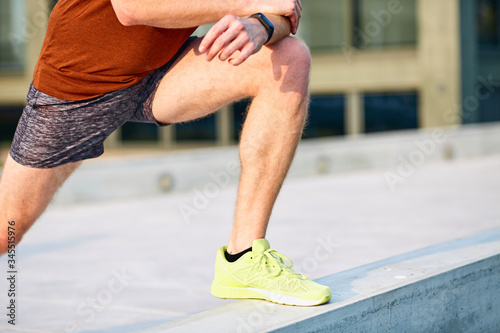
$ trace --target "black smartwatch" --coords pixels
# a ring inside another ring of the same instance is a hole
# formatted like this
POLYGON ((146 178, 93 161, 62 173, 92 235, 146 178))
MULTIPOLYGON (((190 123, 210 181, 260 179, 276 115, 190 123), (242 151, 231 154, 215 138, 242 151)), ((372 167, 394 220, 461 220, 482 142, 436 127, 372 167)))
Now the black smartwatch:
POLYGON ((266 42, 263 44, 267 44, 271 39, 274 33, 274 25, 268 20, 266 16, 265 16, 261 13, 257 13, 250 16, 248 17, 253 18, 257 18, 261 24, 265 27, 268 32, 268 38, 266 42))

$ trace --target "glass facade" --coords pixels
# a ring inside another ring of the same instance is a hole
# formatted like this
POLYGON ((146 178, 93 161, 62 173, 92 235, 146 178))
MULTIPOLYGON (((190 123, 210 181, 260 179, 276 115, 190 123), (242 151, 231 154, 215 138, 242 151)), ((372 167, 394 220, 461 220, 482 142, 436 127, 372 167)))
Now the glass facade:
POLYGON ((299 37, 306 41, 310 48, 315 50, 322 49, 336 49, 341 47, 342 43, 346 42, 348 38, 346 34, 348 29, 345 14, 347 7, 347 3, 343 0, 303 0, 303 14, 299 31, 299 37))
POLYGON ((416 1, 374 0, 303 0, 303 15, 298 35, 309 45, 312 50, 335 50, 339 51, 348 47, 354 47, 360 49, 380 48, 417 45, 417 10, 416 1))
POLYGON ((49 0, 49 9, 52 10, 56 4, 57 4, 58 0, 49 0))
POLYGON ((500 105, 499 98, 500 90, 499 86, 500 78, 500 0, 477 0, 473 1, 461 0, 460 4, 461 36, 461 55, 462 61, 461 68, 462 102, 463 106, 461 118, 463 124, 495 121, 500 121, 500 105))
MULTIPOLYGON (((306 127, 304 131, 303 138, 313 138, 330 136, 345 135, 345 119, 344 115, 345 105, 345 99, 343 95, 319 95, 312 96, 309 111, 309 115, 306 127)), ((233 124, 234 128, 233 139, 237 143, 239 140, 246 113, 250 100, 247 99, 242 101, 238 102, 233 105, 233 124)))
POLYGON ((25 12, 25 1, 13 0, 0 0, 0 72, 5 71, 21 71, 24 69, 25 61, 25 48, 26 42, 23 17, 25 12))
POLYGON ((397 130, 410 129, 414 129, 418 127, 418 95, 414 92, 406 93, 387 93, 367 94, 364 96, 365 116, 365 133, 373 132, 397 130))
POLYGON ((484 98, 478 98, 480 101, 477 120, 479 122, 500 121, 500 87, 498 83, 500 82, 500 0, 477 0, 477 37, 479 53, 478 66, 483 78, 480 79, 479 85, 486 94, 484 98), (485 79, 493 82, 493 84, 484 86, 485 79))
POLYGON ((233 116, 232 114, 233 122, 233 138, 232 138, 234 142, 239 142, 241 132, 242 128, 246 115, 246 111, 251 101, 251 99, 244 99, 244 100, 237 102, 233 104, 233 116))
POLYGON ((353 13, 354 19, 354 25, 353 44, 359 48, 376 48, 406 45, 415 45, 417 41, 417 26, 416 1, 373 0, 353 0, 354 9, 353 13))
MULTIPOLYGON (((299 35, 315 52, 342 52, 346 46, 356 48, 362 55, 364 50, 384 50, 397 47, 416 46, 418 42, 418 8, 426 8, 418 5, 418 0, 407 1, 389 0, 301 0, 304 8, 299 35)), ((500 80, 500 0, 461 0, 462 80, 462 101, 476 97, 476 106, 461 118, 465 123, 500 121, 500 89, 497 84, 500 80), (463 20, 466 14, 471 17, 469 21, 463 20), (479 88, 481 96, 475 96, 479 88), (493 82, 485 86, 485 82, 493 82)), ((362 96, 364 119, 365 132, 418 128, 419 93, 415 92, 380 91, 380 93, 366 93, 362 96)), ((26 1, 0 0, 0 77, 9 77, 10 73, 19 74, 25 69, 25 31, 26 1)), ((312 95, 308 123, 304 133, 304 138, 346 135, 346 97, 321 90, 327 95, 312 95)), ((194 142, 207 143, 217 142, 220 122, 215 114, 201 120, 175 125, 174 142, 194 142)), ((125 143, 136 142, 159 143, 161 134, 156 125, 140 123, 127 123, 122 127, 121 138, 125 143)), ((7 106, 0 107, 0 139, 10 141, 23 106, 7 106)), ((232 139, 238 143, 249 100, 234 103, 232 110, 232 139)), ((203 35, 211 26, 199 27, 195 34, 203 35)), ((49 8, 53 8, 58 0, 48 0, 49 8)), ((374 87, 368 87, 367 91, 373 91, 374 87)), ((374 60, 372 66, 377 66, 374 60)))
POLYGON ((345 99, 343 95, 323 96, 317 96, 311 96, 311 100, 307 125, 305 129, 303 137, 306 138, 311 138, 344 135, 345 133, 345 99))
POLYGON ((159 137, 157 124, 144 123, 128 122, 122 126, 121 131, 121 138, 123 142, 153 142, 158 141, 159 137))
MULTIPOLYGON (((180 142, 214 142, 217 136, 216 129, 216 114, 213 114, 207 117, 193 121, 179 124, 175 124, 175 141, 180 142)), ((147 123, 127 122, 121 129, 121 138, 123 142, 159 142, 160 138, 159 133, 159 127, 155 124, 147 123)))
POLYGON ((492 49, 500 51, 500 1, 496 0, 477 0, 477 30, 479 47, 484 50, 492 49))
POLYGON ((23 106, 0 106, 0 142, 7 142, 11 141, 14 135, 16 127, 23 110, 23 106))
POLYGON ((175 138, 177 142, 207 141, 215 141, 217 136, 216 131, 216 114, 212 114, 208 116, 194 121, 193 121, 175 125, 175 138))
POLYGON ((479 116, 478 122, 485 122, 500 121, 500 91, 495 91, 486 99, 480 103, 479 116))

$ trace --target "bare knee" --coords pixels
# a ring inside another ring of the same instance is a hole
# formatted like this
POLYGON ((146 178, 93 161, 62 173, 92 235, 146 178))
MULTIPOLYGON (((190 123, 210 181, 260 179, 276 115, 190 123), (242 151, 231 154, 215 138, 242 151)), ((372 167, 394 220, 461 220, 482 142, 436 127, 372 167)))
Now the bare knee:
POLYGON ((247 69, 253 74, 248 77, 252 78, 251 85, 257 88, 257 93, 261 93, 268 90, 278 87, 283 92, 295 91, 305 95, 308 88, 311 63, 311 55, 308 47, 299 39, 292 37, 286 37, 281 40, 269 46, 264 47, 260 52, 256 54, 251 62, 251 67, 247 69))
POLYGON ((285 62, 283 63, 299 67, 300 70, 308 72, 310 70, 311 62, 311 56, 310 51, 307 45, 302 41, 294 37, 285 37, 280 41, 276 43, 276 51, 281 59, 285 62))
POLYGON ((278 42, 269 46, 266 50, 270 51, 269 64, 262 68, 272 68, 263 75, 264 80, 260 82, 259 94, 263 95, 269 100, 273 100, 277 107, 283 111, 286 111, 287 126, 292 132, 297 133, 301 132, 304 126, 307 115, 307 106, 309 99, 309 79, 311 63, 311 57, 309 49, 303 42, 296 38, 292 37, 286 37, 278 42))
POLYGON ((302 88, 307 88, 309 83, 309 77, 311 65, 311 56, 309 48, 299 39, 292 37, 287 37, 270 46, 272 50, 271 61, 273 68, 273 74, 275 79, 278 79, 285 84, 291 84, 298 85, 302 88))

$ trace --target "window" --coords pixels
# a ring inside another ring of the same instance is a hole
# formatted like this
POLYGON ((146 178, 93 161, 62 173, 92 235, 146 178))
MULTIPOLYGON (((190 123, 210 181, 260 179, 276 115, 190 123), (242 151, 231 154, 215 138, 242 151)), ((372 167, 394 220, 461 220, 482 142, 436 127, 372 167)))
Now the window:
POLYGON ((479 46, 483 49, 500 48, 500 0, 478 0, 477 5, 477 29, 479 46))
POLYGON ((22 71, 24 68, 25 42, 23 19, 25 15, 25 1, 13 0, 0 0, 0 71, 22 71))
POLYGON ((12 141, 18 122, 23 110, 23 106, 0 106, 0 141, 8 142, 12 141))
POLYGON ((49 10, 52 11, 52 10, 56 4, 57 4, 58 0, 49 0, 49 10))
POLYGON ((303 137, 306 138, 310 138, 330 136, 343 135, 345 134, 345 125, 344 116, 345 100, 344 96, 312 96, 310 106, 308 123, 305 129, 303 137))
POLYGON ((347 4, 345 0, 303 0, 303 15, 298 33, 300 38, 304 39, 311 49, 326 49, 339 48, 342 43, 346 41, 346 23, 345 16, 347 4))
POLYGON ((122 142, 131 142, 131 141, 135 142, 139 141, 146 142, 154 142, 158 141, 159 137, 158 132, 158 127, 156 124, 146 123, 131 122, 127 122, 122 126, 121 131, 122 142))
POLYGON ((478 110, 479 117, 478 122, 485 122, 500 121, 500 91, 497 90, 491 94, 488 98, 480 102, 480 106, 478 110))
POLYGON ((383 0, 353 0, 353 18, 354 24, 353 45, 359 48, 374 48, 404 45, 416 45, 417 31, 416 6, 415 1, 383 0))
POLYGON ((386 0, 303 0, 303 15, 298 35, 314 50, 328 49, 343 50, 347 47, 355 47, 361 49, 391 47, 405 45, 415 45, 417 41, 417 24, 416 1, 386 0))
POLYGON ((234 128, 233 135, 233 139, 235 142, 239 142, 242 128, 246 115, 246 111, 251 102, 251 98, 248 98, 241 101, 237 102, 233 104, 233 124, 234 128))
POLYGON ((418 94, 410 91, 409 93, 389 93, 367 94, 364 96, 365 118, 365 132, 373 132, 394 130, 411 129, 417 128, 418 124, 418 94))
MULTIPOLYGON (((478 62, 479 72, 485 77, 491 77, 493 82, 500 82, 500 0, 477 0, 476 5, 476 29, 479 52, 478 57, 478 62)), ((493 89, 489 87, 484 90, 485 98, 481 98, 479 107, 477 111, 477 116, 473 117, 474 121, 481 122, 500 121, 500 92, 499 88, 493 89)), ((481 87, 482 83, 479 82, 477 87, 481 87)))
MULTIPOLYGON (((303 138, 311 138, 331 136, 341 135, 345 135, 344 116, 344 110, 345 100, 343 96, 313 96, 311 100, 308 121, 307 125, 304 131, 303 138)), ((247 99, 233 104, 233 109, 234 132, 233 141, 239 142, 242 127, 245 120, 246 112, 251 100, 247 99)))
POLYGON ((216 117, 215 113, 214 113, 206 117, 189 122, 174 125, 176 126, 175 136, 178 142, 187 141, 216 141, 216 117))

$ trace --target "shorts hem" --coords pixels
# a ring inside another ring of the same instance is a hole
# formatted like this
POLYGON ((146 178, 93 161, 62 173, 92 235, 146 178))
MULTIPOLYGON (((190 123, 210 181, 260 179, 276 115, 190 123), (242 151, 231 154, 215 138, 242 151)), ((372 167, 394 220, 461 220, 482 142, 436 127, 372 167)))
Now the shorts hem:
POLYGON ((94 159, 99 157, 103 155, 105 149, 100 149, 94 153, 86 155, 73 155, 74 158, 68 159, 59 160, 55 162, 34 162, 22 157, 20 154, 16 154, 12 149, 9 152, 10 157, 17 163, 23 166, 36 169, 50 169, 58 167, 64 165, 73 163, 82 162, 85 160, 94 159))

